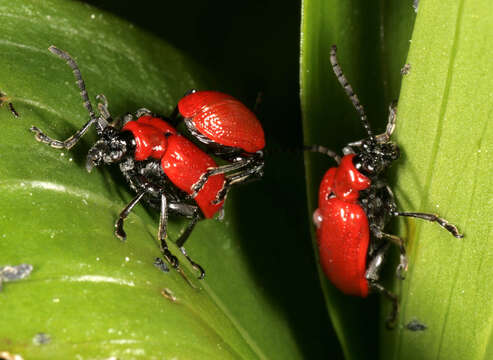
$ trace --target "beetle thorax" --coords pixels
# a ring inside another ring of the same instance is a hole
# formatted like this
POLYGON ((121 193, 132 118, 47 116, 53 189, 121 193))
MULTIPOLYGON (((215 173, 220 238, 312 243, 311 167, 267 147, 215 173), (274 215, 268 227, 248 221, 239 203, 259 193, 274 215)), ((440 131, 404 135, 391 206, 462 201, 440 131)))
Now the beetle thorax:
POLYGON ((347 201, 357 201, 360 191, 366 189, 370 186, 371 182, 369 178, 365 176, 357 170, 353 163, 355 157, 354 153, 343 157, 340 164, 336 169, 333 180, 332 189, 332 193, 339 199, 347 201))

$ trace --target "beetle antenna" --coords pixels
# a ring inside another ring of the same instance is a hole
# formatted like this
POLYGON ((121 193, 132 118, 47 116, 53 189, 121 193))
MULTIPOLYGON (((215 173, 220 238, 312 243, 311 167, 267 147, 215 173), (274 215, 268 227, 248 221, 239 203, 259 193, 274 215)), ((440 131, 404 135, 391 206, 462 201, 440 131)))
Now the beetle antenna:
POLYGON ((368 121, 366 113, 357 96, 354 92, 346 77, 344 75, 342 69, 338 63, 337 56, 336 57, 337 49, 337 45, 332 45, 330 52, 330 61, 334 72, 339 82, 344 89, 347 95, 350 99, 360 116, 361 121, 370 138, 374 137, 368 121))
POLYGON ((87 92, 85 87, 85 83, 82 78, 80 70, 77 64, 73 58, 66 52, 57 48, 56 46, 52 45, 47 49, 65 61, 72 69, 77 85, 80 90, 80 94, 82 98, 84 107, 86 108, 89 113, 90 119, 95 122, 98 133, 102 131, 106 126, 107 122, 102 119, 98 118, 95 114, 87 92))

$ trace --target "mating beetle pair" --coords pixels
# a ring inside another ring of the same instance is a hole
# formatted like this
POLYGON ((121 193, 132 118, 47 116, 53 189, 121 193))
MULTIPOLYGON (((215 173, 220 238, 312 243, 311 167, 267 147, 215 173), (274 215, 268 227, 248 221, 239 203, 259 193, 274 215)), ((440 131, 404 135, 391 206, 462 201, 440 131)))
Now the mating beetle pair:
POLYGON ((396 109, 395 104, 391 104, 386 132, 378 135, 373 134, 364 109, 344 75, 336 57, 336 45, 331 47, 330 60, 336 77, 357 110, 369 138, 350 143, 343 149, 343 158, 339 157, 336 153, 324 147, 315 145, 306 149, 324 154, 334 159, 339 166, 330 168, 325 174, 319 187, 318 206, 313 217, 317 230, 317 238, 321 265, 326 275, 336 287, 346 294, 366 297, 371 289, 384 294, 392 303, 392 311, 387 322, 388 327, 393 327, 398 311, 398 301, 397 296, 384 288, 379 282, 379 271, 383 262, 383 258, 391 243, 398 245, 400 250, 400 262, 397 268, 397 275, 402 278, 404 272, 407 268, 407 260, 404 240, 397 236, 383 232, 385 226, 392 217, 400 216, 417 218, 437 223, 457 238, 463 237, 455 226, 437 215, 417 212, 399 212, 394 197, 382 174, 399 156, 399 147, 389 139, 395 127, 396 109))
MULTIPOLYGON (((170 120, 156 116, 146 109, 139 109, 136 113, 136 119, 129 113, 121 119, 113 120, 108 110, 108 105, 105 96, 97 96, 102 102, 98 104, 99 116, 95 114, 78 67, 69 54, 51 45, 49 50, 67 62, 72 69, 85 106, 89 113, 90 120, 76 133, 63 142, 49 137, 36 127, 31 127, 37 140, 59 149, 71 149, 91 127, 95 126, 99 139, 91 148, 87 156, 86 168, 90 172, 93 167, 105 164, 117 164, 130 186, 137 194, 123 210, 115 224, 115 235, 124 241, 126 235, 123 229, 124 221, 137 203, 142 200, 152 207, 160 209, 160 219, 158 235, 162 254, 173 267, 179 269, 178 260, 170 251, 166 242, 168 211, 191 219, 176 243, 181 251, 200 274, 199 279, 205 276, 205 270, 189 257, 183 246, 196 223, 202 218, 210 218, 222 211, 224 200, 231 186, 261 176, 263 169, 263 149, 265 145, 264 132, 255 115, 239 101, 228 95, 212 91, 193 91, 180 100, 170 120), (205 144, 213 154, 226 160, 228 164, 219 167, 212 157, 178 132, 172 124, 176 125, 182 117, 193 138, 205 144)), ((158 257, 157 262, 166 271, 166 266, 158 257)))

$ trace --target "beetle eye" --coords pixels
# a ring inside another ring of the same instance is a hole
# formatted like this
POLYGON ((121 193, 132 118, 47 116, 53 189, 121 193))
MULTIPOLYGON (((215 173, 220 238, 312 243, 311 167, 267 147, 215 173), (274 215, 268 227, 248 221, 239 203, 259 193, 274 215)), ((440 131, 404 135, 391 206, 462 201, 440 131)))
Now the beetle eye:
POLYGON ((353 164, 358 171, 362 174, 368 177, 370 177, 375 174, 375 169, 372 164, 367 161, 366 160, 360 153, 353 158, 353 164))

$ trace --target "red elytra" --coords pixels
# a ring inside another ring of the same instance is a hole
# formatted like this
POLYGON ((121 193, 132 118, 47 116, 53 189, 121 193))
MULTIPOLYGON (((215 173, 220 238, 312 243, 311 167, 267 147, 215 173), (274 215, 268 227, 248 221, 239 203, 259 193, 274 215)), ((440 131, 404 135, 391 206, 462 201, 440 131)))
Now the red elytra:
MULTIPOLYGON (((192 194, 191 188, 193 184, 197 182, 202 174, 206 172, 208 168, 217 167, 217 165, 213 159, 187 139, 180 135, 168 137, 168 148, 161 160, 163 170, 170 180, 179 188, 189 194, 192 194)), ((222 208, 223 200, 217 204, 212 204, 224 184, 225 180, 224 174, 218 174, 210 177, 194 199, 201 209, 206 218, 210 218, 222 208)))
MULTIPOLYGON (((131 131, 136 141, 135 160, 141 161, 151 157, 160 160, 163 171, 173 184, 188 194, 192 194, 191 186, 211 167, 217 167, 216 162, 208 155, 191 142, 177 133, 173 127, 160 118, 149 116, 143 116, 135 121, 130 121, 123 127, 122 131, 131 131)), ((223 174, 219 174, 210 177, 194 199, 206 218, 211 218, 221 209, 223 202, 212 204, 224 184, 225 178, 223 174)))
POLYGON ((347 294, 366 297, 369 290, 368 282, 365 276, 367 268, 367 254, 370 237, 368 220, 365 211, 358 203, 359 191, 366 189, 371 185, 370 179, 360 173, 353 164, 354 153, 343 157, 339 166, 330 168, 324 176, 319 189, 319 207, 314 214, 314 220, 317 227, 317 236, 321 265, 326 275, 338 289, 347 294))
POLYGON ((178 107, 179 113, 186 119, 190 120, 197 131, 204 136, 218 144, 242 149, 246 152, 252 153, 261 150, 265 147, 265 138, 263 129, 255 114, 251 111, 242 103, 231 96, 217 91, 197 91, 183 97, 179 102, 178 107))

